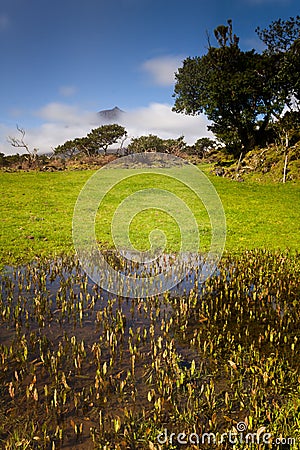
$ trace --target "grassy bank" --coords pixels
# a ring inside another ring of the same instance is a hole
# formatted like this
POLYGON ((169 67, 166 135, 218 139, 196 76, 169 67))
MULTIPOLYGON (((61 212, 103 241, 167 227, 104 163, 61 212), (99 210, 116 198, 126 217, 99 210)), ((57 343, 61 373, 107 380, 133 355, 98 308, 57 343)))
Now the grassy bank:
MULTIPOLYGON (((44 173, 37 172, 1 173, 1 258, 2 264, 12 264, 30 261, 36 256, 44 255, 50 256, 64 252, 73 253, 72 232, 72 220, 74 205, 82 188, 94 171, 72 171, 66 172, 44 173)), ((287 249, 295 249, 299 248, 300 232, 300 184, 262 184, 247 182, 241 183, 218 177, 210 177, 222 201, 226 215, 227 227, 226 249, 235 253, 252 248, 287 249)), ((120 201, 138 189, 153 186, 153 178, 145 176, 136 181, 131 179, 115 188, 103 203, 97 221, 97 238, 104 247, 112 247, 110 228, 112 216, 120 201)), ((178 232, 175 222, 164 213, 152 211, 150 215, 141 212, 132 222, 132 232, 133 242, 140 248, 147 246, 149 232, 156 226, 166 230, 169 243, 168 249, 175 249, 178 244, 178 232)), ((166 183, 158 186, 154 179, 154 186, 163 189, 170 189, 190 206, 196 217, 204 244, 208 243, 210 238, 209 219, 203 207, 185 187, 166 183)))

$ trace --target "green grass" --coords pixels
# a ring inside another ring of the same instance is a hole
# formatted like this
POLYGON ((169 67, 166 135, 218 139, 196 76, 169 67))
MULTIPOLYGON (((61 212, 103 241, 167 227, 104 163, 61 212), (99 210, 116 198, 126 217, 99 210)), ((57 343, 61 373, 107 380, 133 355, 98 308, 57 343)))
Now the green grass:
MULTIPOLYGON (((38 256, 50 256, 64 252, 73 254, 72 229, 72 216, 77 197, 85 183, 95 171, 82 171, 46 173, 36 172, 1 173, 1 194, 0 198, 1 216, 1 264, 12 264, 29 261, 38 256)), ((300 184, 260 184, 248 181, 241 183, 222 178, 210 176, 223 204, 226 216, 227 226, 226 249, 237 254, 244 249, 258 248, 281 249, 299 249, 300 235, 300 184)), ((191 208, 199 226, 202 244, 206 247, 210 241, 210 232, 209 219, 202 204, 197 197, 184 186, 173 180, 157 178, 153 175, 142 175, 129 179, 116 186, 103 201, 98 212, 96 230, 97 238, 103 247, 111 248, 113 244, 111 236, 111 223, 114 213, 120 202, 137 190, 152 187, 171 190, 191 208)), ((168 240, 167 249, 178 250, 179 230, 175 221, 162 211, 152 210, 142 212, 133 219, 130 229, 132 242, 137 248, 145 250, 149 246, 148 237, 151 230, 159 228, 164 230, 168 240)))

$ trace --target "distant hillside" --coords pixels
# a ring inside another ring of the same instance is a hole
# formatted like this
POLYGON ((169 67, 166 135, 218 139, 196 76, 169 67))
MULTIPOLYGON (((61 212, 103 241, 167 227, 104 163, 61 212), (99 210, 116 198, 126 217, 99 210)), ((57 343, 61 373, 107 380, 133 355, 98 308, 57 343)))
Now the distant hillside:
POLYGON ((118 123, 118 122, 125 113, 125 112, 116 106, 112 109, 102 110, 98 112, 98 116, 101 118, 102 122, 109 123, 118 123))

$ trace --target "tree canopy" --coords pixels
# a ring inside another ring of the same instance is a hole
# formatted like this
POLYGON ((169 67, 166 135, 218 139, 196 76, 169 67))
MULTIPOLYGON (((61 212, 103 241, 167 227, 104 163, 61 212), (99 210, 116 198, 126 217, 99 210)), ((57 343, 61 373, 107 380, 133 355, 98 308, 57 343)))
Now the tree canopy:
POLYGON ((127 133, 124 127, 120 125, 116 124, 109 124, 107 125, 103 125, 95 129, 90 130, 92 131, 86 136, 89 140, 89 151, 94 154, 99 152, 100 149, 102 149, 106 155, 108 147, 118 142, 120 139, 126 137, 127 133))
POLYGON ((274 118, 279 118, 287 104, 291 101, 291 97, 295 94, 299 81, 299 71, 296 76, 287 75, 292 66, 289 58, 299 59, 299 50, 296 29, 299 31, 298 19, 293 22, 292 32, 284 32, 284 27, 288 28, 292 26, 284 22, 280 22, 282 33, 289 42, 280 52, 274 51, 276 39, 275 26, 274 33, 266 30, 260 31, 260 37, 273 43, 272 49, 258 54, 255 50, 247 51, 240 50, 239 39, 233 32, 231 19, 226 26, 222 25, 217 27, 214 34, 218 43, 218 47, 209 46, 207 53, 202 56, 190 57, 186 58, 176 74, 176 81, 174 93, 175 101, 173 111, 194 115, 204 112, 212 123, 209 127, 220 141, 236 156, 243 152, 245 153, 255 146, 265 145, 269 138, 268 130, 274 118), (272 38, 268 38, 271 32, 272 38))
POLYGON ((277 77, 281 78, 282 83, 285 87, 288 106, 296 105, 299 111, 300 109, 300 16, 296 16, 295 18, 292 17, 284 21, 281 19, 274 21, 268 27, 261 30, 258 26, 256 32, 267 48, 265 54, 276 55, 280 58, 280 65, 277 77))
POLYGON ((144 135, 139 137, 133 138, 127 148, 127 151, 130 153, 158 152, 167 153, 178 153, 184 150, 187 144, 184 141, 184 137, 182 136, 176 139, 162 139, 156 135, 150 134, 148 135, 144 135))
POLYGON ((198 139, 190 149, 190 153, 194 154, 202 158, 204 158, 208 153, 210 151, 216 147, 216 142, 213 140, 207 137, 203 137, 198 139))
POLYGON ((97 128, 91 130, 91 131, 87 136, 66 141, 64 144, 60 145, 55 148, 54 153, 58 155, 63 155, 69 157, 71 157, 77 154, 83 154, 87 156, 97 155, 102 149, 106 155, 108 147, 116 143, 121 139, 127 137, 127 132, 124 127, 117 124, 110 124, 108 125, 103 125, 97 128))

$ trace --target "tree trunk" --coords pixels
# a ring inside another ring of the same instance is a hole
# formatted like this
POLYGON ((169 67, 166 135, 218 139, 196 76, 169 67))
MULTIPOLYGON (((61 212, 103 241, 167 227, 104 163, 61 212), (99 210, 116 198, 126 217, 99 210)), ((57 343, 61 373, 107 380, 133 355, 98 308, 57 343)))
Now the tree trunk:
POLYGON ((235 177, 237 180, 239 173, 239 169, 243 154, 241 151, 240 156, 238 162, 236 171, 236 175, 235 177))
POLYGON ((287 182, 286 181, 287 166, 288 160, 288 153, 286 152, 285 156, 285 160, 283 174, 283 183, 287 182))

